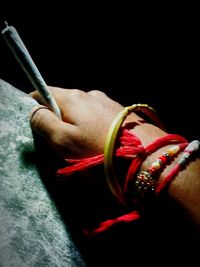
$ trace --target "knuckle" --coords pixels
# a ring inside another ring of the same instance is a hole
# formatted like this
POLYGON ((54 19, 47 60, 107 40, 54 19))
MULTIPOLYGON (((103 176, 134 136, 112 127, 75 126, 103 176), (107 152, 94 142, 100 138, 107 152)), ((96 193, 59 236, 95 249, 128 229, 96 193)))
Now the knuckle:
POLYGON ((104 96, 105 94, 105 93, 99 90, 92 90, 87 93, 90 95, 99 97, 100 96, 104 96))
POLYGON ((71 95, 77 98, 79 97, 83 97, 85 94, 85 92, 79 89, 71 89, 70 91, 71 95))

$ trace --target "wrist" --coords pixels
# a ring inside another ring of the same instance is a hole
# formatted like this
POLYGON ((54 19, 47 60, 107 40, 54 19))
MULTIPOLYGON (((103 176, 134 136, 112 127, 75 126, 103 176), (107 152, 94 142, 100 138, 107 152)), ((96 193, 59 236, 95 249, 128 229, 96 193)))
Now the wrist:
MULTIPOLYGON (((200 172, 200 160, 198 157, 196 160, 192 161, 182 170, 178 173, 170 183, 167 189, 167 196, 172 199, 176 201, 185 212, 188 216, 197 226, 199 233, 200 231, 200 205, 199 207, 200 199, 200 185, 198 177, 200 172)), ((160 137, 165 135, 166 133, 157 127, 153 125, 145 123, 137 126, 132 130, 141 140, 144 145, 145 145, 160 137)), ((141 165, 139 170, 146 170, 161 154, 167 150, 171 146, 166 146, 159 149, 147 157, 141 165)), ((158 178, 158 183, 162 182, 168 174, 175 166, 180 159, 184 152, 180 152, 175 158, 162 172, 158 178)))
POLYGON ((168 193, 170 197, 174 199, 197 226, 198 231, 200 232, 200 205, 199 207, 200 199, 200 185, 199 181, 200 165, 200 160, 199 158, 189 163, 187 167, 179 173, 176 177, 171 183, 169 187, 168 193))

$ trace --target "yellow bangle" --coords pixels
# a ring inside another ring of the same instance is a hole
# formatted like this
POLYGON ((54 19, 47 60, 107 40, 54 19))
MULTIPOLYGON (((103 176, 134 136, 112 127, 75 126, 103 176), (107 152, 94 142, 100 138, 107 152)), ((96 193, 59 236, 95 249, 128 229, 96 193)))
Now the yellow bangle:
POLYGON ((104 154, 104 169, 106 177, 107 182, 110 189, 113 194, 119 201, 120 202, 124 204, 126 203, 124 195, 122 190, 118 182, 114 171, 113 164, 113 159, 115 143, 119 129, 129 114, 134 111, 141 111, 145 113, 148 117, 152 119, 154 123, 160 127, 161 129, 165 129, 164 128, 156 112, 153 108, 146 104, 134 104, 131 106, 126 107, 120 112, 119 112, 113 121, 109 130, 107 136, 105 143, 104 154))

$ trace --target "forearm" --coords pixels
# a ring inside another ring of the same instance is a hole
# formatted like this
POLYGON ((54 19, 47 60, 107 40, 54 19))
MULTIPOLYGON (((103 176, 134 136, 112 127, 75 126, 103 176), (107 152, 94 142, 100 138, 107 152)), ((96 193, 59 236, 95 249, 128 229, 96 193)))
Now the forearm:
MULTIPOLYGON (((116 117, 123 109, 123 106, 107 97, 104 93, 97 91, 91 91, 87 93, 76 89, 74 90, 55 88, 51 88, 57 102, 61 110, 63 120, 59 120, 53 113, 46 109, 40 109, 37 112, 33 111, 31 118, 31 122, 33 129, 47 139, 54 148, 58 152, 65 158, 73 158, 82 160, 84 158, 94 157, 101 154, 100 162, 102 163, 104 150, 104 146, 109 128, 116 117)), ((198 225, 200 225, 200 214, 199 210, 200 196, 200 183, 199 179, 200 163, 198 159, 192 162, 189 162, 185 169, 180 171, 175 177, 167 189, 167 193, 169 197, 175 199, 191 216, 198 225)), ((144 122, 140 116, 133 112, 127 117, 125 122, 129 122, 133 123, 133 127, 131 131, 137 136, 144 148, 157 139, 164 138, 169 134, 158 127, 152 124, 144 122)), ((147 170, 151 164, 169 148, 169 144, 167 143, 164 145, 158 146, 153 152, 146 155, 142 161, 138 171, 143 170, 147 170)), ((175 165, 183 152, 179 152, 178 156, 176 155, 174 160, 170 159, 170 163, 162 171, 158 179, 158 183, 164 179, 175 165)), ((33 92, 32 96, 42 102, 39 95, 33 92)), ((64 170, 64 175, 67 173, 64 170)))
MULTIPOLYGON (((175 200, 186 212, 195 223, 200 231, 200 184, 199 180, 200 166, 200 161, 198 157, 190 162, 188 164, 184 169, 177 174, 177 175, 169 185, 167 192, 169 197, 175 200)), ((143 144, 145 146, 154 140, 168 134, 163 131, 157 127, 151 124, 146 123, 135 127, 132 131, 139 137, 143 144)), ((169 146, 161 148, 147 157, 147 159, 141 164, 140 170, 146 170, 162 153, 166 151, 169 146)), ((177 162, 180 158, 183 153, 182 151, 171 163, 172 164, 167 165, 159 177, 158 182, 162 181, 174 167, 177 162)))
POLYGON ((200 233, 200 184, 199 180, 200 166, 200 160, 198 159, 197 159, 192 162, 189 163, 185 170, 184 170, 177 175, 170 185, 169 190, 169 195, 179 203, 185 210, 197 226, 200 233))

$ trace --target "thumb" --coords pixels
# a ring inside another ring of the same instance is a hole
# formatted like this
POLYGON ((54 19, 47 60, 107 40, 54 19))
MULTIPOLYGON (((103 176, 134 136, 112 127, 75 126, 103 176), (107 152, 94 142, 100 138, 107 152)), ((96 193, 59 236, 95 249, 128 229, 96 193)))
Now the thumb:
POLYGON ((34 107, 31 112, 30 115, 30 123, 33 130, 46 139, 55 147, 58 147, 67 146, 70 141, 72 138, 75 132, 77 127, 61 120, 51 111, 50 111, 48 107, 41 105, 37 105, 39 106, 34 107))
POLYGON ((46 138, 53 136, 56 129, 58 129, 60 126, 60 120, 56 118, 55 114, 50 111, 48 107, 41 105, 37 106, 35 106, 32 110, 30 114, 30 121, 32 129, 38 133, 39 134, 46 138))

